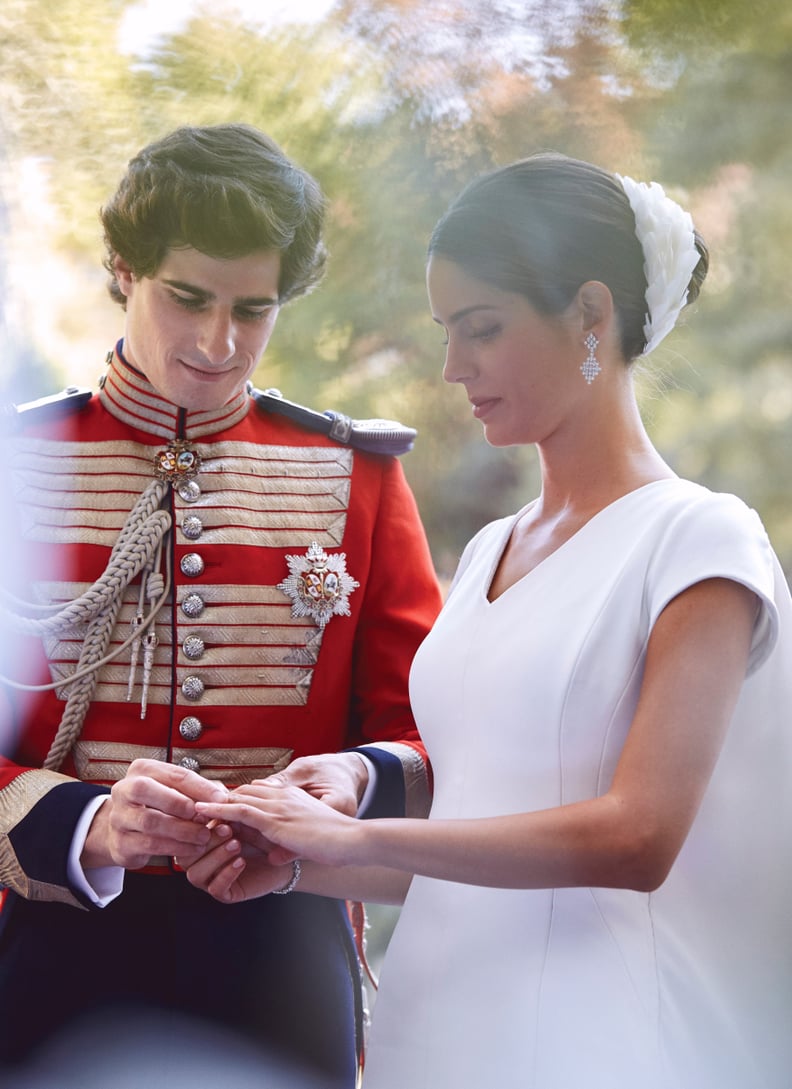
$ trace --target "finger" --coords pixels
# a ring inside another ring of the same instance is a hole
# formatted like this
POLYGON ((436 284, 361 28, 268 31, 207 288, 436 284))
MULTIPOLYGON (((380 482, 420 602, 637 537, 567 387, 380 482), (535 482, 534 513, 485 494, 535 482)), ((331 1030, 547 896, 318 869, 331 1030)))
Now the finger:
POLYGON ((151 781, 193 800, 220 801, 227 796, 228 792, 222 784, 208 779, 189 769, 162 761, 140 758, 131 763, 126 776, 122 782, 128 782, 134 785, 151 781))
POLYGON ((232 840, 215 847, 199 857, 191 859, 185 856, 182 860, 177 854, 175 861, 180 865, 184 865, 190 884, 206 889, 210 882, 219 871, 230 864, 229 862, 240 856, 241 846, 237 840, 232 840))
POLYGON ((257 798, 265 798, 280 794, 284 791, 298 789, 293 787, 287 782, 277 779, 273 783, 273 777, 241 784, 228 794, 228 800, 232 801, 240 796, 247 796, 257 798))
POLYGON ((114 785, 111 792, 114 802, 123 807, 157 811, 172 817, 188 821, 195 817, 195 802, 185 794, 150 777, 124 778, 114 785))
POLYGON ((277 773, 279 774, 271 775, 264 779, 254 779, 251 783, 245 785, 258 786, 268 786, 281 787, 289 785, 289 779, 284 773, 277 773))
POLYGON ((242 825, 237 825, 234 830, 236 835, 244 845, 249 845, 253 853, 268 853, 275 844, 264 835, 257 831, 242 825))
POLYGON ((228 839, 233 834, 233 830, 229 824, 223 823, 217 820, 212 820, 205 827, 212 833, 214 837, 218 837, 222 840, 228 839))
MULTIPOLYGON (((216 848, 224 846, 231 841, 234 832, 228 825, 220 825, 213 830, 207 828, 211 833, 208 842, 200 844, 191 848, 184 844, 180 848, 177 864, 185 870, 200 858, 216 848)), ((175 856, 173 862, 177 861, 175 856)))
POLYGON ((196 803, 196 810, 206 816, 220 819, 249 827, 265 836, 274 825, 275 819, 273 812, 263 812, 259 805, 255 806, 249 803, 229 801, 221 805, 200 802, 196 803))
POLYGON ((299 857, 298 853, 291 851, 286 848, 277 846, 273 846, 268 853, 268 861, 273 867, 283 866, 293 862, 299 857))
POLYGON ((213 897, 223 902, 231 903, 244 898, 244 892, 238 884, 239 878, 244 872, 246 865, 244 858, 238 857, 218 872, 208 885, 207 890, 213 897))
POLYGON ((150 855, 162 854, 175 855, 185 851, 194 852, 197 848, 203 853, 211 842, 212 834, 202 824, 174 819, 155 810, 139 807, 137 811, 131 810, 131 820, 123 824, 114 817, 114 834, 122 851, 146 852, 150 855))

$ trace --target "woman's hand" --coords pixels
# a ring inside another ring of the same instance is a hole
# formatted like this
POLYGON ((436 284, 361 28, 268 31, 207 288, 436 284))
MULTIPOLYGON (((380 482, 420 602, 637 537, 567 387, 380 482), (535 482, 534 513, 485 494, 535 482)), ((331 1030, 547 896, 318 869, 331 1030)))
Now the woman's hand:
POLYGON ((260 851, 244 846, 238 838, 234 837, 213 847, 198 859, 191 862, 175 860, 186 869, 186 875, 191 884, 206 891, 216 899, 226 903, 236 903, 268 894, 285 887, 293 875, 292 864, 275 865, 260 851))
POLYGON ((240 786, 222 803, 196 802, 196 813, 206 819, 232 825, 246 841, 255 845, 257 836, 270 866, 281 866, 297 857, 310 859, 330 865, 343 865, 355 862, 354 842, 361 822, 338 812, 300 788, 262 780, 240 786))

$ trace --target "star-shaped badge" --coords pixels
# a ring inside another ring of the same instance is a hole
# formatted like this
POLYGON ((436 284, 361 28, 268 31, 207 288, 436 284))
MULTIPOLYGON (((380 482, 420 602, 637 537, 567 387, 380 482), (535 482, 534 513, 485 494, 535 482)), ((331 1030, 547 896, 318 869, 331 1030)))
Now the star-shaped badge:
POLYGON ((292 599, 292 617, 297 618, 310 616, 320 629, 324 628, 333 615, 350 615, 349 596, 360 584, 346 572, 346 553, 327 554, 316 542, 312 542, 304 556, 286 555, 290 575, 276 587, 292 599))

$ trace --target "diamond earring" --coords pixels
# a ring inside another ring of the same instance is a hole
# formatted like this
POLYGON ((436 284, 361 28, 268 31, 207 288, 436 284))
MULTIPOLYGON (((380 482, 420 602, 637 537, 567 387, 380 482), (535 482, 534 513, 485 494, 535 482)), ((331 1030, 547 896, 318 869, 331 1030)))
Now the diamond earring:
POLYGON ((595 352, 599 342, 598 338, 591 331, 585 339, 584 344, 588 350, 588 354, 585 360, 581 365, 580 369, 587 383, 591 384, 601 370, 600 365, 596 357, 595 352))

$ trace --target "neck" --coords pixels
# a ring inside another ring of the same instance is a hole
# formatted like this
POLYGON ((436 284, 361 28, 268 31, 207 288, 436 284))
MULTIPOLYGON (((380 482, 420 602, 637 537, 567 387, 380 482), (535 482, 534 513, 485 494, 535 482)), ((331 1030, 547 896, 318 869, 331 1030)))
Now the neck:
POLYGON ((573 517, 589 517, 623 495, 655 480, 671 478, 675 475, 651 443, 640 416, 629 378, 629 389, 617 398, 603 397, 592 401, 582 419, 578 419, 562 433, 556 433, 538 447, 542 479, 542 489, 539 505, 540 516, 550 519, 566 515, 573 517))
POLYGON ((108 358, 109 368, 104 378, 100 398, 105 409, 113 415, 139 430, 167 439, 181 438, 196 440, 223 430, 240 421, 248 412, 251 402, 247 392, 241 391, 227 404, 217 409, 199 412, 189 411, 174 404, 159 394, 143 374, 127 362, 118 348, 108 358))

